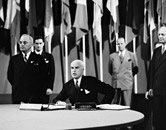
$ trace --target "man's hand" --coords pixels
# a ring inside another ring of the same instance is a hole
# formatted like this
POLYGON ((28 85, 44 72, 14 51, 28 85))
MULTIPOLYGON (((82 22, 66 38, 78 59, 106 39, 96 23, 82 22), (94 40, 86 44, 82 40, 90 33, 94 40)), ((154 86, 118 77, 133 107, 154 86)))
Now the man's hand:
POLYGON ((52 93, 52 91, 49 87, 46 91, 46 95, 51 95, 52 93))
POLYGON ((66 106, 66 102, 62 101, 58 101, 57 100, 56 105, 61 106, 66 106))
POLYGON ((150 98, 148 97, 153 97, 153 89, 151 89, 145 93, 145 98, 148 99, 150 98))

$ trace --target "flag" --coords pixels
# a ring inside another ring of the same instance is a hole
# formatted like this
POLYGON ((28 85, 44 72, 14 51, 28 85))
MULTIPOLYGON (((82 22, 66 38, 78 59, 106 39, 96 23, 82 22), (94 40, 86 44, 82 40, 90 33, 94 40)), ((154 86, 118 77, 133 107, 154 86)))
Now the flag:
POLYGON ((8 0, 7 6, 7 10, 6 19, 4 27, 6 29, 10 29, 11 45, 12 55, 18 54, 17 53, 17 42, 19 41, 20 35, 20 0, 8 0))
POLYGON ((143 42, 146 43, 147 43, 148 39, 149 39, 148 30, 148 12, 149 0, 145 0, 145 2, 144 7, 145 5, 144 10, 144 20, 143 33, 143 42))
POLYGON ((61 43, 63 43, 64 37, 64 36, 69 34, 70 32, 71 34, 71 20, 70 11, 69 6, 70 8, 69 1, 70 0, 62 0, 62 12, 60 13, 62 13, 61 17, 62 15, 61 27, 62 25, 62 29, 61 32, 62 30, 61 35, 62 33, 61 39, 61 43))
POLYGON ((17 11, 20 11, 20 4, 19 6, 20 0, 8 0, 7 6, 7 10, 6 19, 4 27, 6 29, 10 29, 11 28, 11 24, 12 24, 17 13, 17 11))
MULTIPOLYGON (((29 10, 28 25, 27 29, 28 31, 27 30, 28 34, 34 36, 34 27, 37 27, 37 23, 36 12, 36 1, 34 0, 29 0, 29 10)), ((28 9, 28 5, 27 4, 26 9, 28 9)))
POLYGON ((4 17, 3 6, 3 2, 4 1, 0 0, 0 27, 2 27, 4 22, 4 17))
POLYGON ((145 5, 144 10, 144 30, 143 39, 144 43, 147 43, 149 36, 150 32, 156 28, 155 26, 154 17, 154 9, 153 0, 145 0, 145 2, 144 7, 145 5))
POLYGON ((76 6, 76 11, 75 20, 73 26, 74 27, 76 28, 76 41, 80 40, 80 38, 81 38, 87 33, 88 29, 88 24, 87 9, 87 5, 86 0, 76 0, 77 8, 76 6))
POLYGON ((45 37, 46 37, 54 33, 54 28, 53 19, 52 4, 52 0, 46 0, 46 4, 45 17, 45 29, 44 27, 45 37))
POLYGON ((103 4, 101 0, 93 0, 94 4, 94 13, 93 28, 93 35, 100 44, 102 41, 102 33, 101 22, 101 18, 103 15, 103 4))
POLYGON ((126 11, 126 16, 125 31, 125 38, 127 43, 130 43, 139 33, 141 23, 142 24, 143 24, 144 14, 143 16, 144 12, 143 13, 144 5, 144 0, 139 1, 137 0, 129 0, 127 4, 126 11))
POLYGON ((166 23, 166 0, 158 0, 157 3, 157 12, 161 20, 160 23, 166 23))
POLYGON ((45 15, 45 25, 44 29, 45 41, 47 44, 46 43, 46 48, 47 52, 51 53, 51 43, 52 37, 54 33, 54 24, 53 19, 52 4, 52 0, 46 0, 45 15))
POLYGON ((106 5, 108 10, 109 10, 113 20, 114 24, 114 28, 116 33, 118 33, 119 20, 118 7, 119 3, 118 0, 108 0, 106 5))
POLYGON ((29 0, 21 0, 20 3, 20 14, 21 16, 20 21, 21 19, 20 23, 21 27, 20 25, 20 34, 24 34, 27 33, 28 20, 29 16, 29 11, 30 5, 29 4, 29 0))
POLYGON ((111 44, 110 53, 114 52, 115 50, 116 52, 116 44, 115 46, 116 38, 116 33, 117 35, 119 31, 118 27, 119 29, 119 13, 118 9, 119 1, 117 0, 108 0, 106 4, 106 6, 109 11, 111 16, 110 20, 109 31, 109 39, 111 44))

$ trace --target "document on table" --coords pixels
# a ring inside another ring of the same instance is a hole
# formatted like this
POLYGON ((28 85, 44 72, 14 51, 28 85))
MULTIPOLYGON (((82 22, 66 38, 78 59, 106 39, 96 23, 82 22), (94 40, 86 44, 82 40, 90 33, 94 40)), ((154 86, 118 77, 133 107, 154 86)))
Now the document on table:
POLYGON ((43 104, 42 109, 45 110, 56 110, 65 109, 67 107, 63 105, 49 104, 43 104))
POLYGON ((100 104, 102 105, 97 105, 97 108, 101 109, 110 110, 117 110, 130 109, 130 106, 126 106, 115 104, 100 104))
POLYGON ((67 107, 65 106, 61 106, 53 104, 40 104, 26 103, 21 103, 19 109, 22 110, 37 110, 41 111, 48 110, 55 110, 64 109, 67 107))
POLYGON ((42 108, 42 104, 37 104, 25 103, 21 103, 19 109, 22 110, 41 110, 42 108))

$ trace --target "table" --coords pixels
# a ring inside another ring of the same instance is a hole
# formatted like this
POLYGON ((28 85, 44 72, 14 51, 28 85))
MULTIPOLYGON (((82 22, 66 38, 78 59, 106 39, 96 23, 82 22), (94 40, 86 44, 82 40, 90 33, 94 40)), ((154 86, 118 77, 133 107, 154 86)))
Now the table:
POLYGON ((0 105, 0 130, 45 130, 76 129, 100 129, 98 130, 105 129, 111 129, 129 126, 132 126, 138 124, 142 122, 144 118, 144 116, 142 113, 128 109, 124 110, 101 110, 89 111, 67 110, 63 110, 45 111, 19 110, 19 105, 14 105, 10 104, 12 105, 0 105))

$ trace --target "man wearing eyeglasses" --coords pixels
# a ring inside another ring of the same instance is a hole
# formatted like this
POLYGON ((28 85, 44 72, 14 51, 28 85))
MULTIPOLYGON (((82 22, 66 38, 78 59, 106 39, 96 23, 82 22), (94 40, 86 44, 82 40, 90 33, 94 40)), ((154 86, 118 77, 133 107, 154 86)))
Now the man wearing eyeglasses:
POLYGON ((44 44, 45 46, 44 39, 42 36, 35 36, 34 52, 39 55, 43 56, 46 66, 47 71, 47 75, 45 81, 46 81, 46 85, 44 89, 45 95, 44 93, 45 97, 44 95, 44 101, 45 103, 49 103, 49 97, 52 93, 54 81, 55 73, 55 68, 54 59, 52 54, 48 53, 44 50, 44 44))
POLYGON ((42 56, 38 55, 33 52, 32 53, 33 39, 30 35, 26 34, 23 34, 20 39, 19 45, 20 51, 20 53, 11 57, 9 63, 7 74, 7 77, 9 81, 12 86, 12 103, 15 104, 20 104, 21 102, 28 103, 43 103, 43 91, 45 83, 46 69, 46 65, 42 56))

